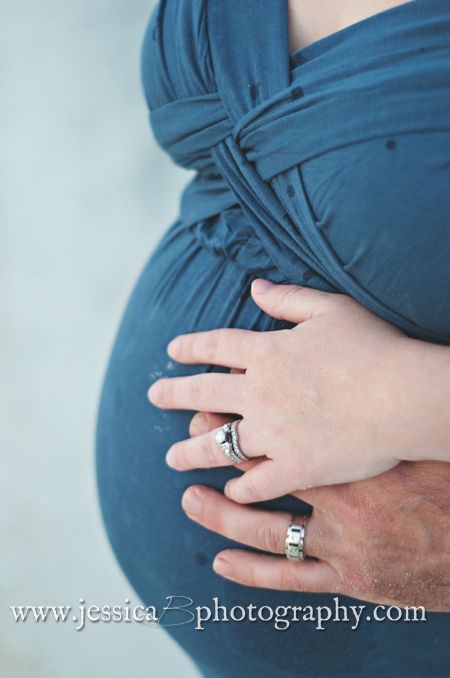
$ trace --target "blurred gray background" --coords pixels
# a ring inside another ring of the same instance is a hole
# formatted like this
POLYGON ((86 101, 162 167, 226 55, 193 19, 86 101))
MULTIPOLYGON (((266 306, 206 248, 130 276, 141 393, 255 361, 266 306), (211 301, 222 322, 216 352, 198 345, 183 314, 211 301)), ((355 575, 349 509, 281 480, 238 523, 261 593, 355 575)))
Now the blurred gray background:
POLYGON ((139 604, 114 559, 104 532, 96 498, 93 447, 97 399, 108 355, 121 312, 133 284, 156 241, 177 213, 179 194, 189 175, 175 168, 153 141, 140 82, 139 55, 144 32, 154 4, 153 0, 0 0, 0 251, 1 469, 0 670, 1 677, 39 678, 120 677, 127 674, 147 676, 198 676, 185 656, 161 629, 133 624, 92 624, 77 633, 72 623, 14 624, 9 608, 10 604, 77 605, 81 596, 91 605, 122 604, 126 597, 139 604))

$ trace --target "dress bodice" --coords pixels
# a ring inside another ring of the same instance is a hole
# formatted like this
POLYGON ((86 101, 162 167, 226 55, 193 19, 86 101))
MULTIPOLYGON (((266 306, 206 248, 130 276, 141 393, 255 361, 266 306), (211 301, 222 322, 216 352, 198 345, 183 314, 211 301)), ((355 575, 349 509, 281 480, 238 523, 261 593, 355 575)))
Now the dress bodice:
POLYGON ((295 52, 288 52, 287 0, 264 0, 241 0, 161 0, 153 12, 144 37, 141 64, 142 81, 154 136, 175 162, 196 172, 181 199, 181 217, 188 227, 224 228, 242 243, 251 242, 245 256, 261 257, 273 266, 275 279, 349 294, 368 308, 413 336, 450 344, 450 3, 446 0, 413 0, 363 20, 295 52))

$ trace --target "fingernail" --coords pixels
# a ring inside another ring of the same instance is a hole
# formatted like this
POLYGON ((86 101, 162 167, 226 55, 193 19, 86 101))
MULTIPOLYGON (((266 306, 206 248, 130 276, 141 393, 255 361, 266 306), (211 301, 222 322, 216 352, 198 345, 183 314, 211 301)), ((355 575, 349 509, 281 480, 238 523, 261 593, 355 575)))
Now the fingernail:
POLYGON ((209 431, 208 418, 205 414, 197 413, 192 417, 190 424, 190 432, 196 435, 205 433, 209 431))
POLYGON ((165 460, 168 465, 169 466, 173 468, 177 468, 178 464, 178 457, 176 448, 172 447, 171 447, 166 454, 165 460))
POLYGON ((167 346, 167 351, 171 356, 175 357, 179 350, 181 343, 178 337, 177 337, 172 340, 171 340, 167 346))
POLYGON ((215 572, 222 575, 226 577, 233 577, 233 568, 231 564, 227 559, 222 556, 217 556, 213 562, 213 568, 215 572))
POLYGON ((184 494, 182 498, 182 506, 186 513, 193 517, 197 517, 200 515, 202 504, 201 498, 196 490, 188 489, 184 494))
POLYGON ((253 281, 252 286, 252 290, 258 294, 263 294, 267 292, 273 285, 274 284, 265 279, 257 279, 253 281))
POLYGON ((163 388, 162 384, 158 381, 151 386, 148 392, 148 396, 149 400, 153 403, 156 403, 161 398, 163 390, 163 388))
POLYGON ((227 482, 224 487, 224 493, 227 498, 232 499, 231 493, 232 495, 232 484, 231 482, 227 482))

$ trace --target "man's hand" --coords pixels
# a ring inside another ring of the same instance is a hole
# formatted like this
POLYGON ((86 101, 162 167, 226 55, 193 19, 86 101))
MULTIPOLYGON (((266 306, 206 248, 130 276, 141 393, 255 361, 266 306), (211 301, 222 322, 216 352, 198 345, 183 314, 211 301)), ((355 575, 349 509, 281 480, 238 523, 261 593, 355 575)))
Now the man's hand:
MULTIPOLYGON (((387 472, 368 480, 307 490, 293 494, 313 506, 313 512, 306 525, 305 554, 314 558, 300 562, 290 561, 284 556, 284 540, 292 515, 276 511, 270 512, 235 503, 218 492, 204 486, 193 486, 187 489, 181 501, 188 516, 207 528, 241 543, 280 556, 259 554, 240 549, 228 549, 218 554, 214 562, 216 572, 243 585, 310 592, 333 592, 381 604, 404 606, 423 606, 430 611, 450 611, 450 464, 445 462, 403 462, 387 472)), ((200 433, 199 422, 212 429, 225 421, 220 415, 204 414, 193 417, 190 434, 200 433)), ((259 462, 253 461, 239 468, 247 469, 259 462)))

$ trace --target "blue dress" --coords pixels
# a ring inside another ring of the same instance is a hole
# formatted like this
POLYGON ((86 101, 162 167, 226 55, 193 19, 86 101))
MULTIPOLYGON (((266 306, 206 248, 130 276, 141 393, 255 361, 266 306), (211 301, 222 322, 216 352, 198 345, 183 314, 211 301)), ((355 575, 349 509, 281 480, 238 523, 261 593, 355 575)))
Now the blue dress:
MULTIPOLYGON (((141 74, 154 136, 176 163, 197 171, 181 197, 180 212, 150 256, 130 298, 119 329, 106 374, 99 408, 97 434, 97 478, 102 512, 111 545, 127 577, 145 605, 164 606, 167 596, 185 596, 198 605, 212 606, 215 596, 225 606, 334 605, 332 595, 294 593, 245 588, 217 576, 210 567, 217 551, 236 544, 190 521, 179 506, 182 492, 195 482, 219 489, 238 471, 232 468, 177 473, 166 466, 163 455, 174 441, 187 437, 191 411, 160 411, 147 401, 147 389, 158 377, 223 369, 218 367, 177 365, 167 358, 166 345, 176 334, 220 327, 239 327, 264 331, 292 326, 268 317, 253 303, 248 289, 255 276, 347 294, 412 337, 450 345, 450 3, 446 0, 414 0, 368 18, 293 53, 288 53, 288 0, 160 0, 151 16, 142 45, 141 74)), ((355 632, 343 621, 318 632, 313 623, 298 623, 283 631, 268 622, 211 622, 200 632, 192 622, 166 627, 207 677, 244 676, 448 676, 450 671, 450 614, 429 614, 426 623, 379 623, 363 621, 355 632)), ((265 503, 271 508, 309 510, 290 496, 265 503)), ((186 621, 184 613, 171 612, 173 621, 186 621)))

